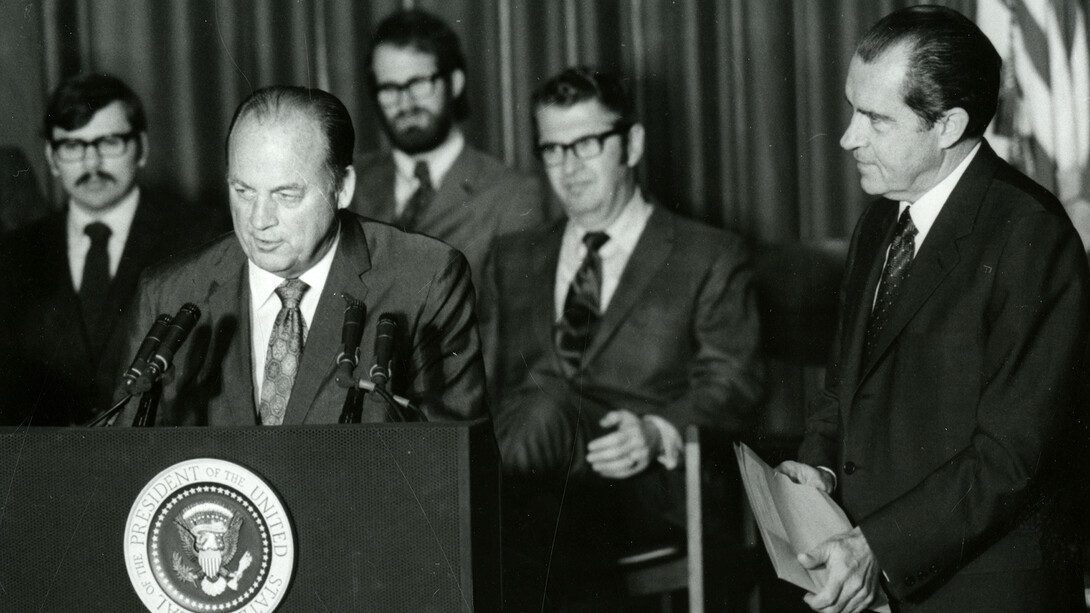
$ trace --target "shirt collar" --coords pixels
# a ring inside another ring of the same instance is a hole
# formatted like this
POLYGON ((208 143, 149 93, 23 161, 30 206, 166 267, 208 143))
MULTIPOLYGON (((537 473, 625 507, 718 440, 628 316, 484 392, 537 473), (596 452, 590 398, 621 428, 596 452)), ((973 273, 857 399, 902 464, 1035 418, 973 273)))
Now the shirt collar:
POLYGON ((69 234, 77 236, 82 235, 87 224, 95 222, 105 223, 111 229, 111 237, 127 237, 139 202, 140 190, 136 186, 130 193, 122 198, 119 203, 103 211, 89 211, 69 201, 67 220, 69 234))
POLYGON ((911 206, 910 216, 917 230, 916 241, 917 245, 923 241, 945 203, 981 147, 981 142, 977 144, 953 171, 937 184, 912 203, 901 200, 898 211, 898 216, 911 206))
POLYGON ((415 181, 415 167, 418 161, 425 161, 428 165, 429 175, 434 189, 438 190, 444 178, 465 146, 465 137, 458 128, 454 127, 445 141, 433 150, 412 156, 395 148, 393 152, 393 157, 398 174, 406 181, 415 181))
MULTIPOLYGON (((632 252, 653 210, 652 206, 642 195, 641 190, 637 188, 616 219, 607 227, 601 230, 609 235, 609 241, 605 243, 599 251, 605 257, 614 252, 621 251, 628 253, 632 252)), ((574 221, 568 221, 568 231, 574 240, 582 242, 583 237, 590 231, 574 221)))
MULTIPOLYGON (((254 305, 259 308, 272 298, 276 289, 284 282, 284 278, 260 268, 251 260, 247 262, 251 297, 254 305)), ((324 287, 331 269, 332 263, 339 244, 340 234, 339 228, 334 241, 324 256, 312 267, 300 275, 299 279, 306 283, 309 288, 307 293, 316 289, 320 292, 324 287)))

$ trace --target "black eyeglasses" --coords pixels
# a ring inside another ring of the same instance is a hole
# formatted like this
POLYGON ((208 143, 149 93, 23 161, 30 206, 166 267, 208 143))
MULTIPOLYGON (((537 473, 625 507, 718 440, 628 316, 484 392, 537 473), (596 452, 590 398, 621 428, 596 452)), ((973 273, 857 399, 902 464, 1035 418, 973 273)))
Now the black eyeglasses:
POLYGON ((58 139, 50 141, 51 148, 59 160, 67 162, 79 161, 83 159, 88 147, 94 148, 100 156, 106 158, 119 157, 126 152, 129 141, 137 137, 137 132, 107 134, 89 141, 80 139, 58 139))
POLYGON ((618 125, 610 130, 596 134, 588 135, 566 144, 547 142, 539 143, 536 148, 536 152, 546 166, 558 166, 564 162, 566 152, 571 150, 578 159, 584 160, 596 157, 602 153, 605 140, 613 136, 626 134, 631 126, 625 125, 618 125))
POLYGON ((384 105, 392 105, 397 103, 402 92, 407 92, 413 99, 418 100, 431 96, 435 90, 435 82, 443 76, 441 73, 437 72, 430 75, 415 77, 401 84, 389 83, 384 83, 376 85, 376 96, 379 102, 384 105))

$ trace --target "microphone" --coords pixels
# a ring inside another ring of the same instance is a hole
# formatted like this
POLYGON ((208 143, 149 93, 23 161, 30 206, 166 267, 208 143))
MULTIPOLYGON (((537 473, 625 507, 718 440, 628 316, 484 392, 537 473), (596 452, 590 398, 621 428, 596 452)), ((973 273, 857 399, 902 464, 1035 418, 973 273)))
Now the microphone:
POLYGON ((199 308, 191 303, 185 303, 175 316, 169 325, 151 359, 148 368, 148 376, 153 380, 169 369, 175 354, 194 327, 201 314, 199 308))
POLYGON ((172 320, 168 314, 160 314, 149 330, 138 350, 130 367, 123 376, 122 382, 125 389, 129 390, 143 376, 155 351, 160 344, 161 340, 172 320))
POLYGON ((369 375, 376 388, 382 389, 389 380, 394 347, 393 346, 397 331, 397 322, 393 315, 385 313, 380 316, 376 329, 375 350, 375 363, 369 371, 369 375))
POLYGON ((346 303, 342 328, 342 341, 339 354, 336 359, 337 367, 335 380, 338 385, 344 388, 352 388, 355 384, 353 377, 353 372, 359 361, 359 349, 366 309, 362 302, 348 294, 343 294, 346 303))

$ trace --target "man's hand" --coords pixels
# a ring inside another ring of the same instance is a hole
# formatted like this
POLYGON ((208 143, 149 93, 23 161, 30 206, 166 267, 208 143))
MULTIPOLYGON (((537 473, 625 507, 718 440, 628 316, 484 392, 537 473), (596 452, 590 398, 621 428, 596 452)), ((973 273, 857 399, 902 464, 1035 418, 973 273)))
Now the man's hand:
POLYGON ((776 467, 775 471, 783 474, 790 478, 793 482, 814 487, 828 494, 833 492, 835 485, 835 478, 830 472, 805 464, 793 461, 785 461, 776 467))
POLYGON ((857 613, 863 611, 875 601, 879 588, 879 570, 872 551, 860 529, 856 527, 852 530, 833 537, 807 553, 799 554, 798 560, 807 570, 825 566, 828 571, 827 583, 819 593, 805 595, 804 600, 812 609, 821 613, 857 613))
POLYGON ((604 428, 616 427, 615 431, 590 441, 588 445, 586 460, 597 473, 606 478, 621 479, 632 476, 646 469, 661 451, 661 440, 659 431, 654 425, 627 410, 618 410, 607 413, 598 424, 604 428))

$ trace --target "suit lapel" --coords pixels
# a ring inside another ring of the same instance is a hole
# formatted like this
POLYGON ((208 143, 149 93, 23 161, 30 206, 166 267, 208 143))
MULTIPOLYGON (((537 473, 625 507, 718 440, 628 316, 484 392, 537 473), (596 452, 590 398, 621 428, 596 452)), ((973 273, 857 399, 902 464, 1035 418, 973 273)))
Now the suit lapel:
POLYGON ((994 154, 986 143, 982 143, 981 149, 948 198, 915 257, 902 291, 894 304, 889 324, 880 334, 869 362, 862 364, 860 382, 866 377, 912 318, 926 302, 961 259, 956 245, 959 239, 971 234, 976 216, 995 171, 994 154))
POLYGON ((430 204, 424 209, 423 214, 418 223, 419 227, 424 228, 442 227, 444 223, 449 224, 448 211, 453 207, 459 206, 470 198, 475 190, 475 181, 480 172, 480 161, 466 144, 444 177, 430 204))
POLYGON ((603 350, 620 325, 625 320, 671 252, 675 234, 675 220, 662 209, 656 206, 626 265, 614 294, 584 355, 584 363, 589 363, 603 350))
POLYGON ((39 278, 43 284, 53 284, 46 291, 46 295, 52 296, 43 316, 56 339, 66 339, 65 343, 72 341, 65 350, 76 351, 76 361, 80 364, 92 364, 92 356, 79 298, 72 284, 72 275, 68 259, 67 230, 67 217, 63 214, 57 214, 50 221, 45 234, 45 243, 56 248, 43 250, 43 258, 40 264, 42 273, 39 278))
POLYGON ((345 291, 360 300, 365 300, 368 288, 361 276, 371 268, 370 257, 363 232, 358 223, 341 216, 340 241, 308 334, 302 358, 284 418, 284 425, 300 424, 305 421, 322 386, 327 384, 332 377, 335 369, 335 348, 340 345, 340 334, 345 304, 344 297, 345 291))
POLYGON ((852 266, 846 290, 848 305, 854 305, 850 312, 845 314, 844 329, 848 335, 843 351, 843 387, 854 390, 862 375, 865 332, 873 306, 874 298, 884 265, 885 254, 893 238, 898 210, 898 203, 883 199, 876 205, 877 209, 872 212, 874 218, 863 225, 856 258, 866 266, 852 266))
POLYGON ((209 408, 210 414, 214 410, 230 416, 222 423, 233 424, 258 424, 254 393, 250 295, 247 271, 247 260, 236 240, 232 242, 221 266, 216 267, 223 272, 215 277, 209 287, 207 303, 208 313, 201 314, 203 318, 218 329, 213 330, 210 363, 217 363, 216 354, 221 354, 220 369, 221 385, 225 393, 215 400, 218 409, 209 408), (234 330, 229 330, 229 321, 232 316, 238 319, 234 330))
POLYGON ((528 242, 524 247, 526 261, 523 270, 529 271, 525 278, 529 286, 524 289, 531 298, 532 319, 532 334, 537 337, 538 346, 552 348, 549 352, 555 372, 563 372, 563 365, 556 351, 556 346, 553 336, 555 323, 557 319, 554 294, 559 254, 566 220, 559 220, 550 227, 542 244, 538 245, 528 242), (550 282, 540 282, 546 279, 550 282))
POLYGON ((115 276, 111 282, 106 302, 106 314, 102 322, 107 328, 108 335, 120 318, 120 314, 134 294, 141 271, 154 262, 154 255, 161 244, 161 233, 165 223, 160 211, 149 201, 147 196, 142 192, 115 276))

